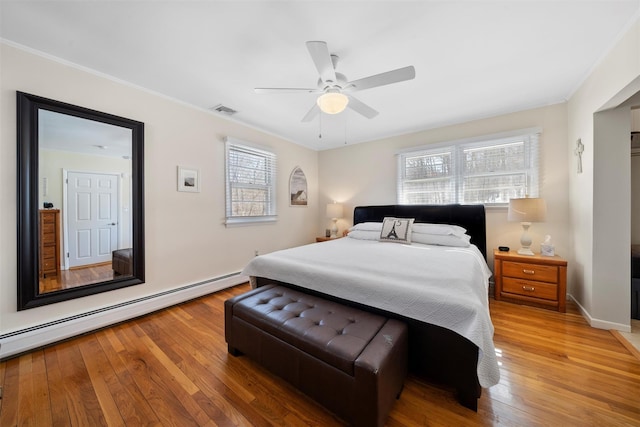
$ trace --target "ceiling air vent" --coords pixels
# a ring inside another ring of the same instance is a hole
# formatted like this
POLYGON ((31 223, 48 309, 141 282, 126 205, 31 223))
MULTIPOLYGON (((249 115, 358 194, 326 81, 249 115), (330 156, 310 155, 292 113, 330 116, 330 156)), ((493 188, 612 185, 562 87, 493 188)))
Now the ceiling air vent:
POLYGON ((214 111, 216 111, 215 112, 229 116, 233 115, 238 112, 237 111, 221 104, 219 104, 215 106, 210 109, 214 111))

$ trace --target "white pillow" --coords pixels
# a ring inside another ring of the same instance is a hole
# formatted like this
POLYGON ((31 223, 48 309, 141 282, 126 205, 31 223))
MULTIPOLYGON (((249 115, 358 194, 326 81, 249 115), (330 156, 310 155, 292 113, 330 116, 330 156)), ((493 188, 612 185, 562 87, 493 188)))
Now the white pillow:
POLYGON ((348 233, 347 236, 351 238, 362 240, 373 240, 378 241, 380 236, 380 231, 358 230, 353 230, 348 233))
POLYGON ((375 231, 380 232, 382 228, 382 222, 363 222, 365 223, 360 223, 355 225, 348 230, 351 231, 358 230, 367 231, 375 231))
POLYGON ((412 227, 412 232, 415 233, 429 234, 440 235, 453 235, 460 236, 465 234, 467 230, 465 228, 455 225, 443 224, 421 223, 414 223, 412 227))
POLYGON ((412 226, 414 219, 386 217, 382 224, 382 228, 379 235, 380 241, 384 242, 411 243, 412 226))
POLYGON ((465 234, 460 236, 454 235, 442 235, 432 234, 416 233, 412 234, 412 238, 413 242, 417 243, 435 245, 445 246, 460 247, 466 247, 470 246, 470 236, 465 234))

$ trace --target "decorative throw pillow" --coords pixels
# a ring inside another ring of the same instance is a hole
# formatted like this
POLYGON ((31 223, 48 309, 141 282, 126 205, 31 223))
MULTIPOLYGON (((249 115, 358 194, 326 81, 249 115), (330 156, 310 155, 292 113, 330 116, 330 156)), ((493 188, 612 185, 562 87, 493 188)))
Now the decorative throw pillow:
POLYGON ((387 242, 411 243, 411 231, 414 220, 413 218, 394 218, 388 217, 383 220, 382 227, 380 234, 380 241, 387 242))

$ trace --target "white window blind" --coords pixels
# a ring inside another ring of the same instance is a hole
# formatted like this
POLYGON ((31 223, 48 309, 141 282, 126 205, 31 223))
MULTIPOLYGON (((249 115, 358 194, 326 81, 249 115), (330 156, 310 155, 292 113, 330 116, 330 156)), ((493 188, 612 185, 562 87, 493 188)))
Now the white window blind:
POLYGON ((233 224, 250 223, 276 220, 276 172, 277 166, 275 154, 269 151, 244 144, 240 142, 227 138, 225 142, 226 168, 226 224, 233 224))
POLYGON ((536 129, 512 135, 495 136, 433 145, 398 153, 398 182, 397 196, 399 204, 446 204, 450 203, 500 205, 508 203, 510 198, 529 196, 537 198, 539 191, 539 159, 538 142, 540 130, 536 129))

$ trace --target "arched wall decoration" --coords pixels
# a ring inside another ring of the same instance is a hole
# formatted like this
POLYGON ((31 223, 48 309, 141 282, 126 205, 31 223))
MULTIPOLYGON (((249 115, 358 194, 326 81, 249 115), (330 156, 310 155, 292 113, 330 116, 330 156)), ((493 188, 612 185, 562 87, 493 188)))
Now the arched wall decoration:
POLYGON ((295 167, 291 173, 289 182, 290 206, 307 206, 308 196, 308 189, 306 176, 300 167, 295 167))

